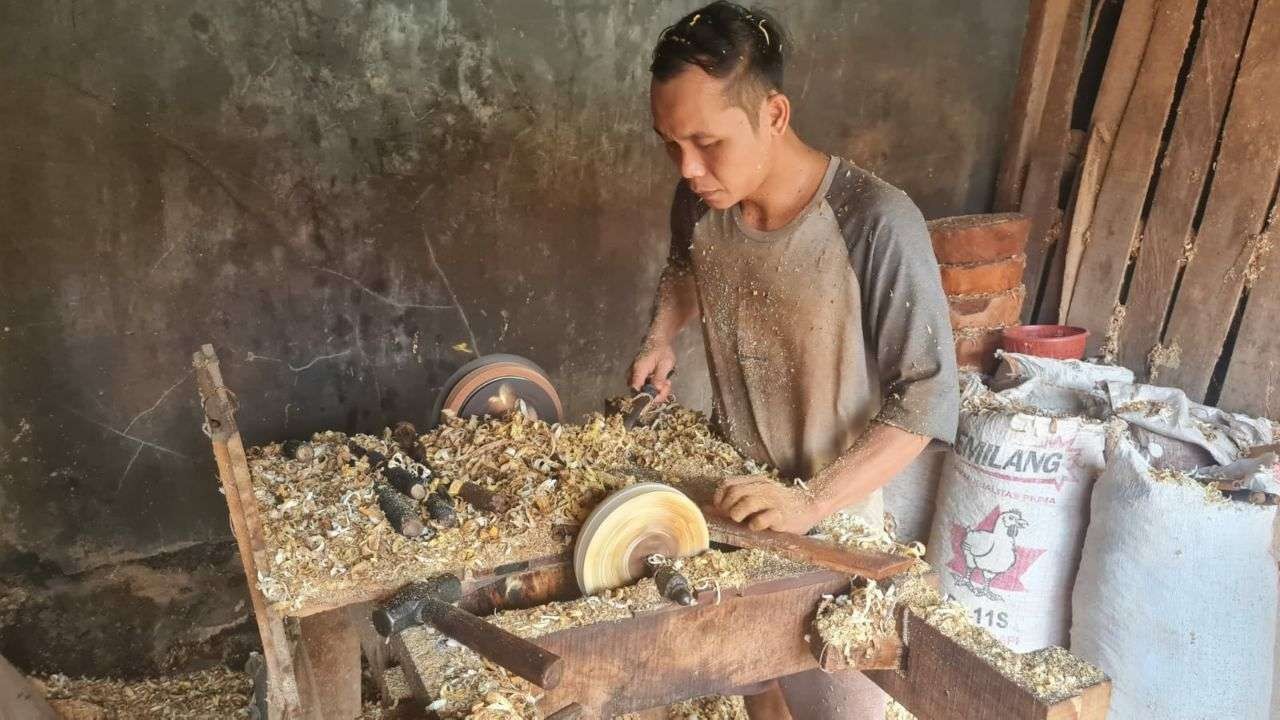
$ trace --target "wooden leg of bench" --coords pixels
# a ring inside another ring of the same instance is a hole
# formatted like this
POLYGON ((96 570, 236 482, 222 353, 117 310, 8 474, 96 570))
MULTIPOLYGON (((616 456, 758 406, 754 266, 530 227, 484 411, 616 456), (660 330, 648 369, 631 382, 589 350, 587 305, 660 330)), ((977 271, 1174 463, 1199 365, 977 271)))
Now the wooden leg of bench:
POLYGON ((397 699, 387 686, 386 675, 387 669, 394 664, 390 654, 390 644, 376 632, 371 621, 371 614, 374 607, 374 603, 362 603, 348 608, 351 623, 356 627, 358 634, 362 653, 369 666, 370 674, 378 690, 381 704, 385 707, 391 707, 397 699))
POLYGON ((347 608, 298 618, 299 637, 297 659, 299 688, 306 717, 313 720, 350 720, 361 714, 361 649, 359 633, 347 608))

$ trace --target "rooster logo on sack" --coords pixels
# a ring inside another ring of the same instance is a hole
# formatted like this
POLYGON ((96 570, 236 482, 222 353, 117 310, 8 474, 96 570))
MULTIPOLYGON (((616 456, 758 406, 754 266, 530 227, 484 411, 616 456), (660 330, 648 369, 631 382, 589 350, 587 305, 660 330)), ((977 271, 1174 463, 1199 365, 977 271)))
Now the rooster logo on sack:
POLYGON ((1020 510, 1003 511, 997 506, 980 522, 969 528, 953 522, 951 535, 953 556, 948 566, 957 584, 967 588, 977 596, 999 601, 1004 601, 992 588, 1016 592, 1026 591, 1020 580, 1022 576, 1045 550, 1022 547, 1018 542, 1018 533, 1030 526, 1020 510))

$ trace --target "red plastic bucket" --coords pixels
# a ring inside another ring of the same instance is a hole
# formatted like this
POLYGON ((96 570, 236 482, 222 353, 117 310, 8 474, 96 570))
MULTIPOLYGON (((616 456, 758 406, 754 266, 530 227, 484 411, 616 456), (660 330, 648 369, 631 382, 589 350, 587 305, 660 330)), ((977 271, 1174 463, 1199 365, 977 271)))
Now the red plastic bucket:
POLYGON ((1083 359, 1089 332, 1084 328, 1060 325, 1024 325, 1007 327, 1002 331, 1001 346, 1004 351, 1058 359, 1083 359))

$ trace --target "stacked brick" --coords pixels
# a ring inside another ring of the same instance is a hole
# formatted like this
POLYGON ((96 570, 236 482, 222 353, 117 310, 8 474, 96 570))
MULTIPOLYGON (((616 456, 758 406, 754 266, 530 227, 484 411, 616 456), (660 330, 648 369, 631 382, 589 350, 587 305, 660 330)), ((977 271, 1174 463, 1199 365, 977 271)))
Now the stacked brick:
POLYGON ((959 216, 939 219, 928 223, 934 251, 939 264, 943 287, 948 299, 958 362, 961 367, 991 372, 995 364, 994 352, 999 346, 1003 327, 1019 324, 1026 291, 1022 281, 1026 259, 1024 255, 1031 221, 1020 213, 959 216))

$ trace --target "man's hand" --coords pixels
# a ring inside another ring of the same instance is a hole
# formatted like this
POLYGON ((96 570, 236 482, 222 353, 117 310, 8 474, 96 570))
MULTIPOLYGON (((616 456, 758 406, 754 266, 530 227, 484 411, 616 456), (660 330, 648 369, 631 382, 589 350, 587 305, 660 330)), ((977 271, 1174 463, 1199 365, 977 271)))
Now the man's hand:
POLYGON ((807 492, 800 488, 789 488, 766 476, 738 476, 725 479, 714 495, 714 505, 722 512, 736 522, 742 523, 754 530, 770 530, 800 534, 804 534, 823 519, 821 511, 807 492))
POLYGON ((647 341, 633 362, 628 377, 628 386, 638 392, 647 380, 660 391, 653 402, 662 403, 670 396, 671 383, 668 377, 675 366, 676 356, 672 345, 667 343, 647 341))

